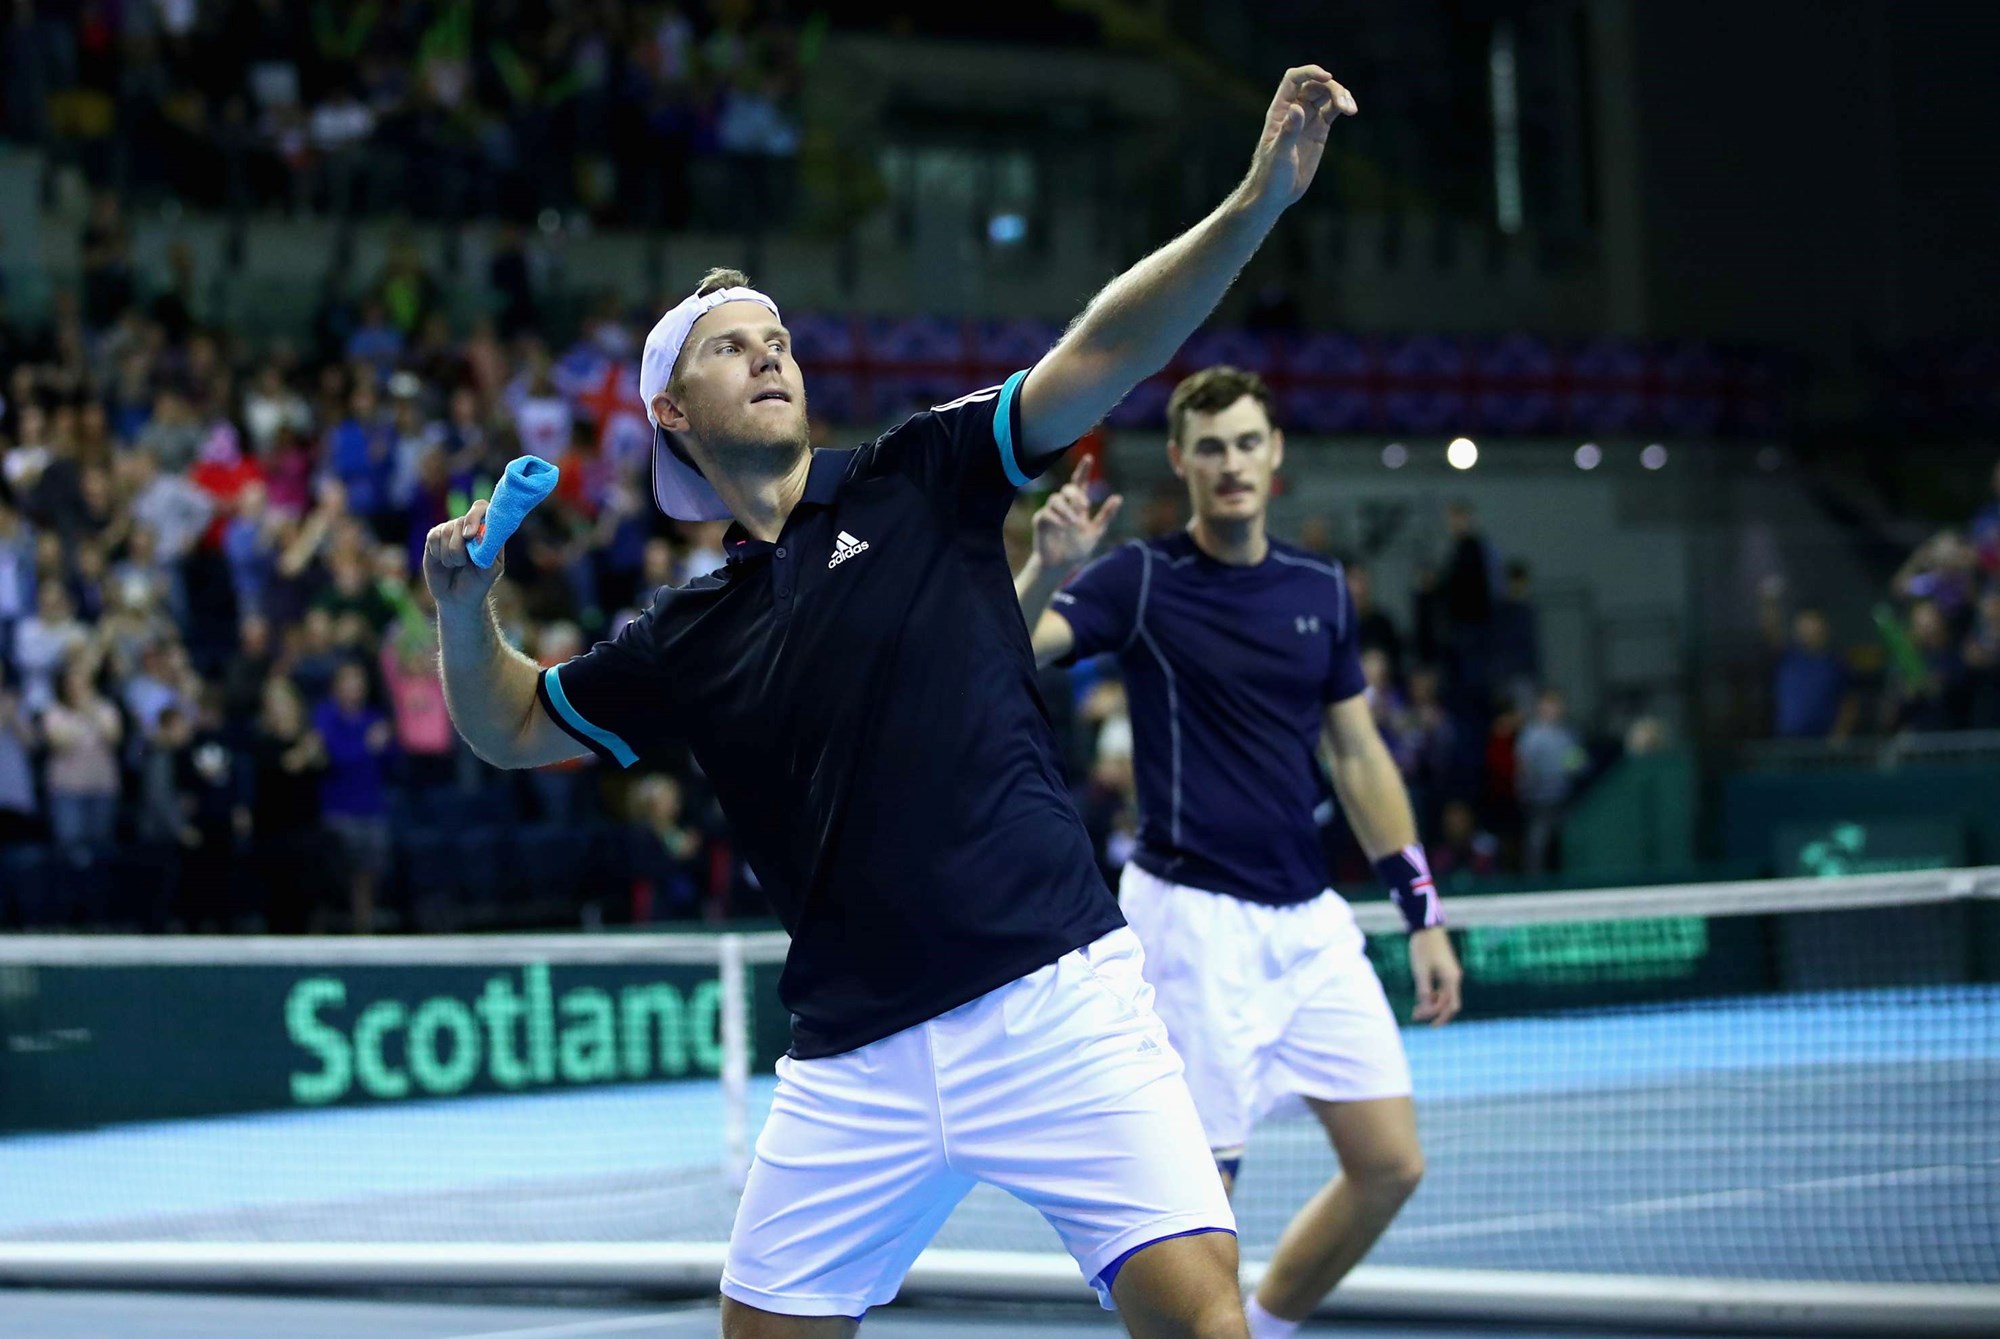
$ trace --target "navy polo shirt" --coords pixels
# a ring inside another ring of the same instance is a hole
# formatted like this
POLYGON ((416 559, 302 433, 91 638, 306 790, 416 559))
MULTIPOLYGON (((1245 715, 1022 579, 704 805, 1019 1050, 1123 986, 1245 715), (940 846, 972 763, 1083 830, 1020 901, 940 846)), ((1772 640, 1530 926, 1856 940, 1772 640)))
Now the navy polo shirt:
POLYGON ((1326 862, 1313 815, 1326 790, 1318 755, 1326 707, 1364 692, 1356 618, 1341 568, 1276 540, 1257 566, 1230 566, 1205 555, 1185 531, 1161 539, 1129 542, 1079 572, 1053 601, 1076 635, 1074 659, 1115 652, 1127 687, 1141 819, 1136 864, 1168 881, 1274 906, 1316 898, 1328 885, 1326 862))
POLYGON ((649 612, 585 655, 544 672, 539 697, 556 723, 600 755, 626 766, 686 743, 715 789, 739 846, 793 939, 779 989, 792 1018, 792 1055, 806 1059, 850 1051, 947 1011, 1049 963, 1123 924, 1070 799, 1002 543, 1002 522, 1026 473, 1014 450, 1020 435, 1017 374, 1004 384, 916 415, 864 448, 813 453, 806 490, 773 545, 733 527, 725 540, 728 566, 683 588, 663 590, 649 612))
POLYGON ((1814 653, 1792 646, 1780 657, 1775 671, 1776 735, 1781 738, 1822 738, 1832 733, 1848 688, 1846 670, 1838 658, 1826 652, 1814 653))

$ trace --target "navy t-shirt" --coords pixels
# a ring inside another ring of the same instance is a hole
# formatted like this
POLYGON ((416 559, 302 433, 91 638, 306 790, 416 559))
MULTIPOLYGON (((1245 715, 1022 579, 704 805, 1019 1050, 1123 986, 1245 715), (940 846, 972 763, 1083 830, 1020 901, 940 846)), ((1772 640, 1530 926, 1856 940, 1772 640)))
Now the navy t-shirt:
POLYGON ((1780 657, 1775 673, 1776 735, 1781 738, 1822 738, 1832 733, 1847 691, 1847 672, 1837 657, 1824 652, 1814 653, 1793 646, 1780 657))
POLYGON ((371 707, 350 714, 330 700, 319 705, 312 722, 324 741, 329 763, 322 785, 322 804, 325 814, 373 818, 387 813, 384 785, 385 757, 368 746, 368 733, 386 718, 371 707))
POLYGON ((1340 566, 1273 540, 1265 561, 1249 567, 1224 564, 1204 554, 1186 532, 1127 543, 1084 569, 1055 597, 1051 607, 1068 621, 1077 639, 1072 659, 1115 652, 1125 678, 1133 729, 1141 823, 1136 863, 1164 880, 1280 906, 1312 899, 1328 886, 1326 863, 1313 815, 1326 791, 1317 757, 1327 706, 1363 692, 1356 619, 1340 566))
POLYGON ((850 1051, 952 1009, 1041 967, 1123 924, 1069 795, 1002 543, 1002 521, 1028 468, 1017 456, 1019 373, 1005 384, 917 415, 860 450, 814 452, 805 494, 773 544, 732 528, 724 540, 728 566, 683 588, 662 590, 651 609, 609 641, 543 675, 540 700, 556 723, 605 758, 627 766, 687 743, 716 792, 738 844, 793 940, 778 989, 792 1017, 792 1055, 804 1059, 850 1051))

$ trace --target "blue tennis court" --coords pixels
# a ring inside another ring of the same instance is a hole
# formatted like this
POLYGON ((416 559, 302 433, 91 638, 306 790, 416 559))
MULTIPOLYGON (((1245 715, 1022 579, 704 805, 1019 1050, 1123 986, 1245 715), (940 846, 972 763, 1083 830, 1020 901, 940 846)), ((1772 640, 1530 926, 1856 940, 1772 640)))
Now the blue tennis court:
MULTIPOLYGON (((2000 1283, 1999 989, 1983 985, 1814 994, 1470 1022, 1407 1033, 1431 1168, 1423 1188, 1372 1257, 1372 1264, 1567 1273, 1888 1283, 2000 1283)), ((718 1180, 721 1098, 714 1083, 689 1083, 153 1124, 0 1140, 0 1239, 30 1241, 721 1241, 733 1206, 718 1180)), ((712 1333, 713 1311, 415 1303, 18 1292, 5 1298, 10 1334, 462 1334, 712 1333)), ((1252 1143, 1237 1203, 1247 1259, 1266 1253, 1292 1210, 1334 1168, 1316 1124, 1281 1112, 1252 1143)), ((980 1190, 959 1209, 937 1242, 949 1250, 1052 1251, 1055 1240, 1036 1216, 1000 1194, 980 1190)), ((1052 1334, 1109 1332, 1086 1308, 992 1321, 1052 1334)), ((980 1334, 982 1322, 892 1311, 876 1330, 980 1334)), ((1344 1334, 1465 1334, 1464 1328, 1343 1329, 1344 1334)), ((770 1086, 753 1084, 753 1124, 770 1086)))
MULTIPOLYGON (((35 1292, 0 1295, 11 1339, 100 1339, 114 1334, 126 1339, 350 1339, 361 1334, 377 1339, 581 1339, 601 1335, 653 1336, 657 1339, 712 1337, 717 1331, 716 1309, 710 1304, 535 1305, 338 1298, 285 1298, 143 1293, 35 1292)), ((1079 1307, 1045 1305, 991 1308, 892 1308, 870 1318, 866 1333, 946 1339, 992 1339, 1029 1332, 1047 1339, 1094 1339, 1123 1332, 1111 1317, 1079 1307)), ((1304 1334, 1342 1335, 1349 1339, 1591 1339, 1600 1332, 1575 1329, 1398 1325, 1347 1322, 1306 1326, 1304 1334)), ((1665 1332, 1616 1331, 1617 1339, 1681 1339, 1665 1332)))
MULTIPOLYGON (((1407 1032, 1431 1168, 1425 1185, 1372 1258, 1379 1263, 1614 1273, 1896 1282, 2000 1282, 2000 1158, 1990 1113, 2000 1109, 2000 988, 1968 986, 1607 1011, 1591 1015, 1468 1022, 1407 1032)), ((0 1139, 0 1238, 16 1240, 723 1240, 733 1205, 716 1187, 722 1105, 713 1083, 698 1082, 153 1124, 0 1139)), ((1283 1114, 1259 1127, 1237 1201, 1247 1256, 1266 1251, 1301 1197, 1334 1170, 1317 1125, 1283 1114)), ((1039 1219, 1001 1194, 973 1195, 939 1237, 940 1246, 1004 1250, 1055 1249, 1039 1219)), ((753 1084, 753 1124, 770 1088, 753 1084)))

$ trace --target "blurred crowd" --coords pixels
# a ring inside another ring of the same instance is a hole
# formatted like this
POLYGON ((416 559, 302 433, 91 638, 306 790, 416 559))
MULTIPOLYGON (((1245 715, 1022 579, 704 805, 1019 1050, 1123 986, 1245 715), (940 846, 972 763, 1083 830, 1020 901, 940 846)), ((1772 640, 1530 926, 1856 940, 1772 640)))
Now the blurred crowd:
MULTIPOLYGON (((646 605, 654 590, 721 566, 720 525, 675 525, 654 509, 644 475, 648 434, 620 378, 637 336, 613 303, 591 317, 574 343, 552 351, 531 333, 505 339, 494 320, 453 332, 424 273, 395 257, 357 300, 331 299, 307 344, 253 348, 204 320, 199 298, 172 273, 151 284, 87 236, 81 294, 62 294, 46 327, 0 321, 0 923, 102 921, 149 927, 371 928, 747 914, 761 905, 695 772, 608 781, 588 762, 515 776, 473 759, 451 728, 436 670, 433 611, 417 567, 426 531, 488 493, 509 459, 533 451, 562 467, 562 485, 512 542, 498 608, 509 641, 546 664, 572 657, 646 605)), ((496 266, 489 305, 534 328, 530 290, 496 266)), ((105 195, 89 226, 99 237, 121 227, 117 199, 105 195)))
MULTIPOLYGON (((563 483, 510 546, 499 612, 509 641, 547 665, 576 654, 645 607, 656 590, 721 566, 721 526, 672 523, 653 508, 645 475, 649 435, 628 380, 646 313, 604 300, 555 348, 519 245, 501 245, 486 276, 485 317, 455 328, 415 248, 393 246, 379 274, 329 287, 306 340, 253 347, 210 319, 180 251, 154 276, 133 267, 119 195, 102 192, 84 227, 79 291, 60 293, 46 326, 0 321, 0 881, 0 923, 105 922, 160 928, 373 929, 754 915, 763 904, 697 769, 685 759, 652 776, 614 775, 590 761, 516 776, 485 767, 456 738, 435 672, 433 612, 417 568, 426 532, 488 492, 510 458, 528 451, 559 464, 563 483)), ((1445 884, 1560 868, 1562 820, 1583 785, 1619 749, 1588 738, 1544 683, 1530 571, 1504 557, 1461 503, 1407 601, 1385 599, 1365 561, 1332 552, 1331 527, 1309 520, 1298 540, 1347 562, 1375 717, 1409 785, 1445 884)), ((1128 856, 1137 826, 1122 691, 1104 663, 1042 684, 1108 877, 1128 856)), ((1329 802, 1325 815, 1330 866, 1365 885, 1367 865, 1329 802)), ((1183 524, 1184 499, 1166 493, 1143 511, 1142 530, 1183 524)), ((1009 538, 1023 558, 1032 500, 1015 512, 1009 538)))
MULTIPOLYGON (((531 451, 560 465, 563 485, 511 544, 498 607, 508 640, 546 665, 574 655, 646 606, 655 591, 721 565, 721 526, 672 523, 654 509, 644 475, 649 436, 626 381, 648 312, 605 300, 554 347, 520 250, 501 247, 487 276, 486 317, 455 328, 414 249, 399 246, 364 284, 331 286, 307 339, 255 347, 210 321, 182 263, 148 276, 131 266, 119 197, 106 191, 86 223, 79 291, 60 293, 46 325, 0 319, 0 924, 109 923, 157 928, 382 929, 756 915, 763 903, 697 768, 684 758, 649 776, 618 775, 589 761, 523 774, 498 773, 468 754, 451 727, 436 672, 432 609, 416 567, 426 531, 488 492, 510 458, 531 451)), ((1360 556, 1334 552, 1332 526, 1308 519, 1295 540, 1347 563, 1375 719, 1407 780, 1443 886, 1562 869, 1562 825, 1585 787, 1612 759, 1661 747, 1659 725, 1642 717, 1619 739, 1592 732, 1546 684, 1530 569, 1504 556, 1469 505, 1455 505, 1413 589, 1389 597, 1360 556)), ((2000 469, 1991 501, 1909 558, 1879 619, 1885 690, 1869 703, 1819 613, 1768 602, 1778 734, 1794 737, 2000 724, 2000 469)), ((1108 877, 1129 855, 1137 824, 1122 690, 1103 663, 1042 684, 1108 877)), ((1367 884, 1367 866, 1330 802, 1324 812, 1330 866, 1339 880, 1367 884)), ((1155 533, 1184 523, 1184 500, 1169 490, 1139 510, 1138 529, 1155 533)), ((1024 557, 1032 501, 1021 502, 1009 530, 1024 557)))
POLYGON ((393 210, 419 217, 527 216, 544 207, 584 211, 599 220, 685 226, 697 204, 720 211, 750 205, 761 218, 782 214, 800 138, 796 101, 822 22, 794 22, 781 0, 688 0, 683 4, 596 0, 10 0, 0 34, 0 133, 42 146, 129 194, 167 193, 198 206, 345 213, 393 210))
POLYGON ((1779 739, 1845 740, 1858 732, 1891 734, 2000 729, 2000 461, 1991 474, 1991 494, 1962 525, 1938 532, 1911 552, 1889 583, 1888 599, 1874 609, 1875 638, 1855 652, 1835 646, 1826 614, 1817 608, 1784 609, 1782 584, 1768 584, 1763 595, 1763 632, 1772 651, 1772 734, 1779 739))
MULTIPOLYGON (((1364 670, 1378 727, 1405 777, 1435 871, 1446 887, 1493 873, 1550 874, 1561 866, 1560 836, 1563 819, 1584 780, 1606 760, 1590 752, 1561 692, 1545 684, 1530 569, 1521 561, 1504 561, 1469 504, 1459 502, 1446 509, 1446 547, 1437 566, 1421 570, 1411 596, 1407 632, 1379 602, 1368 567, 1351 562, 1346 569, 1361 625, 1364 670)), ((1351 863, 1359 850, 1351 841, 1338 848, 1351 863)))
MULTIPOLYGON (((40 325, 9 318, 0 286, 0 926, 110 924, 148 929, 348 931, 756 916, 764 904, 699 771, 688 758, 636 776, 584 761, 515 775, 480 763, 452 730, 435 667, 434 613, 417 567, 425 533, 491 490, 508 460, 529 451, 561 466, 562 486, 513 541, 496 599, 505 637, 541 664, 559 664, 645 609, 655 592, 722 565, 721 526, 672 523, 653 508, 645 475, 648 434, 627 379, 650 312, 600 302, 573 338, 550 344, 526 221, 548 207, 606 222, 677 228, 748 216, 783 221, 801 148, 798 102, 825 20, 783 0, 7 0, 0 14, 0 135, 39 146, 101 187, 80 233, 81 276, 40 325), (308 337, 254 347, 210 319, 186 246, 172 246, 157 276, 135 266, 127 203, 162 194, 205 208, 499 219, 480 320, 456 325, 415 246, 393 244, 379 274, 334 269, 308 337)), ((1615 739, 1579 724, 1545 676, 1531 571, 1507 557, 1460 503, 1412 590, 1391 593, 1317 521, 1290 538, 1346 563, 1374 717, 1407 783, 1441 885, 1561 870, 1564 818, 1610 760, 1660 748, 1662 729, 1643 716, 1615 739)), ((2000 465, 1988 500, 1913 552, 1893 578, 1866 646, 1836 646, 1827 614, 1763 593, 1773 735, 1791 740, 2000 727, 2000 465)), ((1114 666, 1049 672, 1041 685, 1108 880, 1114 881, 1137 836, 1131 729, 1114 666)), ((1368 885, 1371 872, 1329 797, 1322 814, 1330 869, 1340 882, 1368 885)), ((1168 491, 1140 511, 1143 534, 1181 526, 1185 499, 1168 491)), ((1270 328, 1296 324, 1282 294, 1261 295, 1253 319, 1270 328)), ((1032 500, 1009 521, 1014 557, 1024 557, 1032 500)))
MULTIPOLYGON (((647 313, 601 302, 570 341, 547 347, 530 278, 498 259, 488 277, 487 318, 456 329, 440 308, 438 286, 406 248, 352 295, 332 289, 307 341, 254 347, 209 320, 183 265, 142 276, 116 242, 124 227, 118 196, 103 194, 86 225, 80 293, 60 293, 48 325, 0 324, 0 924, 110 923, 155 928, 381 929, 755 915, 764 905, 699 772, 686 758, 644 777, 578 764, 503 774, 473 758, 452 730, 436 672, 433 610, 418 569, 424 535, 489 491, 510 458, 530 451, 560 466, 562 485, 512 542, 497 605, 507 639, 546 665, 566 660, 646 607, 656 590, 721 566, 721 526, 672 523, 653 508, 645 474, 650 437, 626 381, 647 313)), ((1559 694, 1543 691, 1529 571, 1502 558, 1461 505, 1405 613, 1387 608, 1365 563, 1349 563, 1377 721, 1410 782, 1440 873, 1449 880, 1557 866, 1561 817, 1594 763, 1559 694)), ((1043 683, 1108 875, 1129 855, 1135 821, 1122 691, 1102 665, 1043 683)), ((1342 876, 1367 880, 1365 863, 1328 806, 1329 857, 1342 876)), ((1181 525, 1184 504, 1169 495, 1147 510, 1146 528, 1181 525)), ((1020 558, 1033 502, 1024 498, 1009 529, 1020 558)), ((1326 549, 1325 526, 1307 526, 1304 542, 1326 549)))

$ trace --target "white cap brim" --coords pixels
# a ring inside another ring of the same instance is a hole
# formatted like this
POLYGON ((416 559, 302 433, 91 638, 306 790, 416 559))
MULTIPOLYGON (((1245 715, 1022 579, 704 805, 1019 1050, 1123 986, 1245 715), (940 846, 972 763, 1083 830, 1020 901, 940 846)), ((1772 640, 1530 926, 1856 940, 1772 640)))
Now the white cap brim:
POLYGON ((655 425, 652 455, 653 492, 656 504, 667 516, 683 521, 708 521, 732 519, 732 514, 705 478, 678 457, 667 440, 667 430, 655 425))

